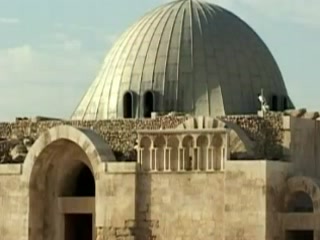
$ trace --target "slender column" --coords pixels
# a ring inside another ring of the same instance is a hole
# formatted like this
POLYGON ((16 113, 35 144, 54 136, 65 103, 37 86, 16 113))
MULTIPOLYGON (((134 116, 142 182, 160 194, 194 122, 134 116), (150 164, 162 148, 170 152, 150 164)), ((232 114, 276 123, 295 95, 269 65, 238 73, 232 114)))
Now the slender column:
POLYGON ((140 169, 143 169, 143 166, 144 162, 143 164, 144 160, 144 156, 145 157, 143 153, 144 151, 145 150, 141 148, 140 151, 141 151, 140 158, 141 156, 140 163, 140 169))
POLYGON ((154 148, 153 150, 154 162, 154 167, 153 171, 158 171, 157 165, 158 159, 157 158, 157 154, 158 148, 154 148))
POLYGON ((197 170, 200 171, 200 161, 202 160, 201 157, 202 149, 199 147, 197 147, 196 151, 197 149, 197 170))
MULTIPOLYGON (((218 157, 221 157, 221 148, 219 149, 215 147, 214 150, 215 155, 214 158, 214 168, 215 166, 218 171, 219 169, 218 163, 220 166, 220 158, 218 157)), ((214 169, 215 171, 215 168, 214 169)))
POLYGON ((206 166, 205 167, 206 171, 209 171, 209 157, 211 153, 210 148, 209 146, 207 149, 206 162, 206 166))
POLYGON ((224 135, 224 139, 225 155, 225 161, 229 160, 230 158, 230 141, 229 136, 226 132, 224 135))
POLYGON ((139 147, 137 149, 137 153, 138 167, 140 171, 142 167, 143 153, 143 149, 139 147))
POLYGON ((163 171, 164 171, 168 170, 165 168, 167 168, 166 159, 167 161, 166 151, 166 147, 163 147, 162 152, 163 150, 163 171))
POLYGON ((215 149, 212 147, 210 147, 210 161, 209 159, 210 163, 210 170, 213 171, 215 170, 214 167, 215 154, 213 153, 215 153, 215 149))
POLYGON ((141 160, 141 156, 140 147, 136 147, 137 155, 137 163, 140 164, 141 160))
POLYGON ((179 148, 179 160, 178 164, 179 162, 178 167, 179 171, 185 171, 185 148, 179 148))
POLYGON ((206 149, 206 159, 204 160, 206 165, 205 168, 206 171, 209 170, 209 157, 210 151, 208 146, 206 149))
POLYGON ((221 164, 221 170, 224 170, 226 157, 226 151, 225 147, 222 147, 221 150, 221 161, 220 166, 221 164))
POLYGON ((153 169, 153 148, 150 148, 149 151, 150 156, 149 161, 150 167, 149 165, 150 169, 148 170, 152 171, 153 169))
POLYGON ((176 149, 178 150, 178 157, 177 162, 178 160, 177 165, 177 171, 180 171, 181 169, 181 148, 176 149))
POLYGON ((167 148, 168 156, 168 170, 171 171, 172 171, 171 166, 171 154, 172 148, 167 148))

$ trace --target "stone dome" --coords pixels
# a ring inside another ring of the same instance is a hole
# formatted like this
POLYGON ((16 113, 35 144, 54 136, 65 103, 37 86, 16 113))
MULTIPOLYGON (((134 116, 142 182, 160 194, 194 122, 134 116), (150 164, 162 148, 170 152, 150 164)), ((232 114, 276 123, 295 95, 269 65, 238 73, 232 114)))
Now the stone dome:
POLYGON ((216 5, 196 0, 178 0, 163 5, 149 12, 126 31, 115 44, 105 59, 100 71, 72 115, 73 120, 96 120, 129 117, 130 118, 149 117, 151 112, 181 112, 212 117, 231 114, 243 114, 256 113, 260 106, 257 97, 262 88, 269 104, 275 110, 281 110, 293 106, 288 96, 285 84, 278 66, 268 48, 254 31, 242 20, 230 12, 216 5))

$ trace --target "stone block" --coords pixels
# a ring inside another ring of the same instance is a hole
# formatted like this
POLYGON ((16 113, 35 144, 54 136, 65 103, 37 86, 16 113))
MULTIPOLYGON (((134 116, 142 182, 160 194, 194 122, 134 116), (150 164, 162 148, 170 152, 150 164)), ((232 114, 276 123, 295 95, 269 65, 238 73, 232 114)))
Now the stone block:
POLYGON ((290 130, 291 126, 291 116, 283 116, 282 119, 283 124, 282 129, 285 130, 290 130))
POLYGON ((108 162, 107 165, 107 169, 108 173, 132 173, 136 172, 137 164, 136 162, 108 162))

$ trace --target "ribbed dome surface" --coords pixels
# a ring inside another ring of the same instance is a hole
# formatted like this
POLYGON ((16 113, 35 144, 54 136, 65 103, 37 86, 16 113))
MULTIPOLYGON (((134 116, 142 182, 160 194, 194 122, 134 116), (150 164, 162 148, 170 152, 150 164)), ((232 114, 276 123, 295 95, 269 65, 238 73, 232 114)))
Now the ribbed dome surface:
POLYGON ((286 88, 277 64, 268 49, 263 42, 249 26, 229 11, 215 5, 195 0, 180 0, 163 5, 148 13, 125 32, 115 44, 105 59, 100 71, 73 114, 71 119, 86 120, 95 120, 115 118, 122 118, 124 113, 124 95, 129 91, 134 98, 133 103, 132 117, 143 117, 143 96, 145 92, 150 91, 154 94, 153 111, 164 112, 174 111, 190 113, 196 115, 214 116, 232 114, 256 113, 260 105, 257 100, 257 95, 263 87, 265 95, 269 98, 273 95, 283 98, 287 96, 286 88))

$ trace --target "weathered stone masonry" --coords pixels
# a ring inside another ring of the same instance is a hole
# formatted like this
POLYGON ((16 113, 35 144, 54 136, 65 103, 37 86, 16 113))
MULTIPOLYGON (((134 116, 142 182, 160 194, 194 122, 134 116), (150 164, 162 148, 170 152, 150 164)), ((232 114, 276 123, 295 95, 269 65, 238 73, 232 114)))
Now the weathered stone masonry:
MULTIPOLYGON (((94 121, 75 121, 55 120, 33 121, 29 119, 16 121, 11 123, 0 123, 0 156, 2 156, 2 162, 12 162, 10 159, 10 150, 23 141, 24 138, 30 138, 33 143, 41 133, 55 126, 62 125, 70 125, 76 127, 88 128, 93 130, 104 138, 106 142, 110 145, 117 159, 121 161, 126 160, 136 160, 136 155, 134 148, 136 141, 137 135, 136 131, 140 129, 166 129, 175 128, 185 121, 189 117, 185 116, 166 116, 153 119, 125 119, 94 121)), ((255 151, 261 158, 265 157, 271 159, 281 157, 282 151, 282 114, 272 114, 264 118, 254 115, 238 115, 221 117, 222 121, 234 123, 239 126, 255 144, 255 151)))

